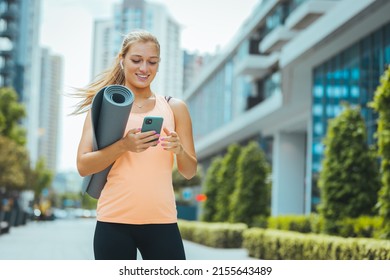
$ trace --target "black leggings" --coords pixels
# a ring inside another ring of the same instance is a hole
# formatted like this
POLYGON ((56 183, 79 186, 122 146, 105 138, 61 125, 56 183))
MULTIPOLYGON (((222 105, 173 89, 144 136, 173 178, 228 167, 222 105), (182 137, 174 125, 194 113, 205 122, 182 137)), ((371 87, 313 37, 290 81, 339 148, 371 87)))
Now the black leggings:
POLYGON ((94 254, 96 260, 133 260, 137 259, 137 248, 140 252, 143 260, 185 260, 185 254, 182 239, 177 224, 158 224, 136 225, 103 222, 97 221, 94 238, 94 254))

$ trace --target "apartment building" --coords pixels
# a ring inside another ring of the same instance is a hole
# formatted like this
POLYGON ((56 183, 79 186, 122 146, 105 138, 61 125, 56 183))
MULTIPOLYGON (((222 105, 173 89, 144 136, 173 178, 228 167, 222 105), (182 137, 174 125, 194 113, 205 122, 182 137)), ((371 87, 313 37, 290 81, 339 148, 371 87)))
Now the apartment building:
POLYGON ((39 130, 38 151, 39 157, 45 158, 46 167, 55 174, 57 170, 58 163, 59 139, 61 125, 60 121, 62 92, 61 91, 63 84, 63 59, 60 55, 55 55, 47 48, 41 48, 41 68, 40 91, 39 130))
POLYGON ((0 87, 13 87, 19 95, 19 101, 24 104, 28 113, 22 124, 26 128, 27 134, 27 147, 29 151, 31 160, 34 164, 38 157, 38 142, 39 132, 38 125, 39 103, 40 65, 40 53, 39 40, 41 4, 41 0, 0 0, 0 87))
POLYGON ((322 140, 326 133, 328 120, 341 113, 343 100, 362 107, 362 113, 367 125, 370 143, 374 142, 375 114, 366 106, 373 96, 381 74, 390 62, 390 1, 382 0, 262 0, 257 6, 231 41, 202 72, 197 79, 184 93, 192 118, 198 161, 207 168, 214 156, 224 153, 231 143, 244 143, 254 139, 263 147, 272 165, 272 215, 297 214, 307 214, 313 211, 319 200, 317 181, 324 149, 322 140))

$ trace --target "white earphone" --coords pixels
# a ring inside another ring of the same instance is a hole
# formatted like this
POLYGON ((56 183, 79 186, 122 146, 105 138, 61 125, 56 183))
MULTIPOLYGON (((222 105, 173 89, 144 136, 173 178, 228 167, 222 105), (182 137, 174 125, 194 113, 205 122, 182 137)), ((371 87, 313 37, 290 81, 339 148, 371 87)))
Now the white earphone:
POLYGON ((122 71, 124 69, 123 62, 123 60, 120 60, 120 64, 122 71))

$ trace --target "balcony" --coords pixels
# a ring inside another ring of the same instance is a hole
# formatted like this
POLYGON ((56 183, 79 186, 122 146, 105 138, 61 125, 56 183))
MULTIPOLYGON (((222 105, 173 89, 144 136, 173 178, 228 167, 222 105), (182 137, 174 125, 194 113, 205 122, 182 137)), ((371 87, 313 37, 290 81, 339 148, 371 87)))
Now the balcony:
POLYGON ((303 3, 295 10, 290 14, 286 20, 285 25, 288 29, 293 30, 300 30, 304 29, 310 25, 320 17, 334 6, 338 1, 315 0, 311 0, 303 3))
POLYGON ((278 62, 279 56, 278 54, 273 54, 271 55, 249 55, 245 56, 242 60, 238 62, 236 66, 235 75, 249 76, 253 79, 258 79, 263 77, 270 72, 272 66, 273 66, 278 62))
POLYGON ((282 25, 280 25, 273 30, 261 41, 259 45, 259 49, 261 53, 268 53, 276 51, 278 51, 290 40, 295 36, 296 32, 289 29, 282 25))

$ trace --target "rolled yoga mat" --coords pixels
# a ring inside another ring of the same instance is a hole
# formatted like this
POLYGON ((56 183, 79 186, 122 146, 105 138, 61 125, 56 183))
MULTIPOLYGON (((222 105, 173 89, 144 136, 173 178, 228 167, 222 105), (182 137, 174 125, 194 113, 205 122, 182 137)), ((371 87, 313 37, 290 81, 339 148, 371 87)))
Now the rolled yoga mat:
MULTIPOLYGON (((94 151, 102 149, 108 146, 122 138, 124 134, 134 99, 133 93, 127 88, 121 85, 110 85, 101 89, 94 97, 92 102, 91 111, 93 134, 93 149, 94 151)), ((82 194, 88 193, 92 197, 98 199, 105 184, 107 179, 107 176, 112 166, 111 164, 109 167, 95 174, 84 177, 82 185, 82 194)))

